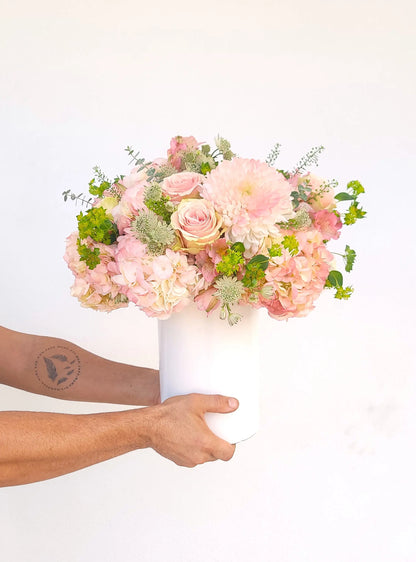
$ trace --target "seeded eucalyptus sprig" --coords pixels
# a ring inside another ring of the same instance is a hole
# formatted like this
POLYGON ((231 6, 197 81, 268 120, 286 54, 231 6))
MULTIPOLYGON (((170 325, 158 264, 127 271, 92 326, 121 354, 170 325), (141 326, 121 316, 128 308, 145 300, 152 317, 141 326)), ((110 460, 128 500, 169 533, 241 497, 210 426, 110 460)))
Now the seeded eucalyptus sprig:
POLYGON ((92 205, 93 198, 91 197, 87 199, 87 196, 82 193, 81 193, 77 195, 76 194, 71 191, 73 190, 68 189, 62 193, 63 198, 65 202, 69 199, 76 202, 75 203, 80 200, 82 206, 83 204, 88 205, 92 205))

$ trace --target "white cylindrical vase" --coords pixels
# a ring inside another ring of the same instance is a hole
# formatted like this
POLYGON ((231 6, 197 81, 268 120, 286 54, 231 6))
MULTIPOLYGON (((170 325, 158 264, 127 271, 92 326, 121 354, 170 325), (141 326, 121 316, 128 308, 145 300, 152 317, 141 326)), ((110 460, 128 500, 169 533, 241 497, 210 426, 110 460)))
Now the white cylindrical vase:
POLYGON ((173 396, 195 393, 210 394, 218 394, 239 399, 239 408, 234 412, 225 414, 215 413, 204 414, 207 424, 216 435, 231 443, 236 443, 252 436, 259 430, 259 367, 258 344, 258 319, 259 311, 248 306, 232 309, 241 313, 244 317, 235 326, 229 326, 228 321, 220 319, 218 309, 208 316, 192 303, 180 312, 172 314, 168 320, 158 320, 159 344, 159 364, 162 401, 173 396))

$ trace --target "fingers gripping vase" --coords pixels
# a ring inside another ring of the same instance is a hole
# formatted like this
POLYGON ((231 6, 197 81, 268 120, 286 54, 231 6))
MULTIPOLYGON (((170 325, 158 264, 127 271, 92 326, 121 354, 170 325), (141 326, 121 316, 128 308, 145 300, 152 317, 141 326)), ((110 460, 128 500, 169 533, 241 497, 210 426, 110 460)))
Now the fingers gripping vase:
POLYGON ((233 326, 229 326, 227 320, 220 320, 218 310, 208 316, 191 304, 179 313, 173 313, 168 320, 158 320, 159 340, 159 364, 162 401, 173 396, 193 393, 212 394, 220 394, 239 399, 239 408, 234 412, 225 414, 215 413, 204 414, 207 424, 216 435, 231 443, 236 443, 252 436, 257 432, 259 425, 259 398, 258 317, 259 311, 247 306, 239 310, 243 315, 242 321, 233 326))

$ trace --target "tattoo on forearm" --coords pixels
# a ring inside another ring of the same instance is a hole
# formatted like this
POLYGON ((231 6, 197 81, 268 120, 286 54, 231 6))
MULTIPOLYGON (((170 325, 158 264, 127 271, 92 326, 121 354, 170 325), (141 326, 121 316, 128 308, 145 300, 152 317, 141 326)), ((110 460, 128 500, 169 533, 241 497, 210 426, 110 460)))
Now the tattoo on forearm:
POLYGON ((69 348, 62 346, 52 346, 41 352, 36 359, 35 364, 35 373, 41 384, 51 390, 60 391, 67 389, 75 383, 80 374, 80 360, 77 354, 69 348))

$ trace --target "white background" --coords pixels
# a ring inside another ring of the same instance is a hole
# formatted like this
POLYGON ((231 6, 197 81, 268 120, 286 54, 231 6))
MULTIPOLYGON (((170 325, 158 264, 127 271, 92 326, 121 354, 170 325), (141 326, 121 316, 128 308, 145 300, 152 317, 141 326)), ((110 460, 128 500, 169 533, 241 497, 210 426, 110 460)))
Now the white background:
MULTIPOLYGON (((0 491, 0 558, 12 562, 163 561, 182 562, 243 561, 316 562, 414 562, 416 558, 416 455, 416 388, 414 374, 414 167, 410 161, 415 152, 415 9, 413 1, 315 0, 195 2, 85 1, 19 1, 2 3, 0 29, 1 63, 1 324, 17 330, 62 337, 111 359, 157 367, 157 324, 133 308, 106 315, 83 309, 68 293, 72 278, 62 258, 65 238, 75 227, 76 207, 62 202, 62 190, 86 191, 92 167, 98 163, 110 175, 127 171, 125 145, 132 144, 148 157, 163 156, 173 134, 193 135, 209 143, 218 132, 230 140, 238 155, 264 158, 277 140, 284 145, 279 163, 289 169, 311 145, 327 146, 318 173, 342 183, 359 178, 368 190, 363 199, 369 218, 346 230, 338 246, 348 243, 359 252, 356 268, 350 276, 356 292, 348 303, 323 296, 309 318, 281 323, 264 319, 262 343, 262 427, 257 436, 239 446, 231 463, 211 463, 192 470, 182 469, 148 450, 136 452, 58 479, 0 491)), ((70 403, 37 396, 2 386, 0 390, 0 409, 86 412, 111 410, 113 406, 70 403)))

